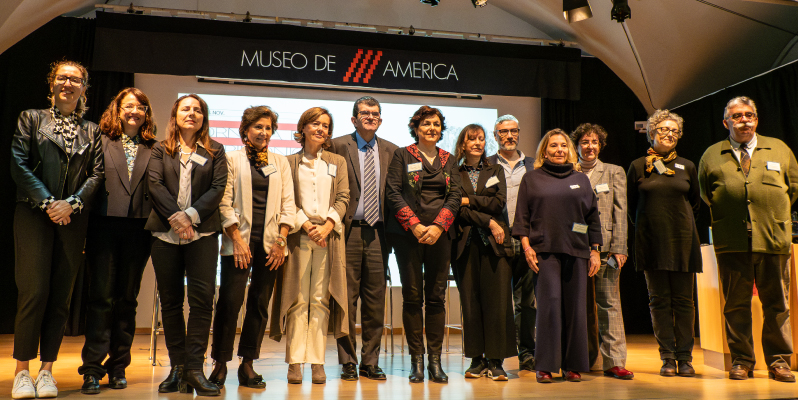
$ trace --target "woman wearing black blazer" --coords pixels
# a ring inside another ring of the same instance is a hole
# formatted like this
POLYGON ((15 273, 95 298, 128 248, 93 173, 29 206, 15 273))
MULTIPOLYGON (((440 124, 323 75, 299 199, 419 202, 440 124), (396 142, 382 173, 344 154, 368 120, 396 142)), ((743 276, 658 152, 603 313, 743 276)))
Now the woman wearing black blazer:
POLYGON ((158 386, 161 393, 196 390, 198 395, 219 395, 219 388, 206 380, 202 369, 210 331, 219 250, 218 235, 222 228, 219 207, 226 185, 228 171, 223 145, 209 138, 208 106, 198 95, 191 94, 180 97, 174 104, 166 134, 167 138, 153 147, 149 168, 149 181, 153 208, 145 227, 156 237, 152 249, 152 259, 161 300, 164 334, 171 365, 169 376, 158 386), (186 279, 185 289, 190 309, 187 324, 183 317, 184 275, 186 279))
POLYGON ((502 367, 503 359, 517 355, 511 286, 512 271, 507 259, 504 243, 509 239, 509 229, 504 221, 503 210, 506 203, 506 182, 503 168, 499 165, 490 165, 485 154, 485 132, 482 126, 474 124, 465 127, 461 132, 455 145, 455 158, 458 163, 463 162, 459 169, 462 199, 459 214, 455 222, 456 239, 452 246, 453 269, 460 296, 463 318, 464 355, 472 359, 471 365, 465 373, 466 378, 477 378, 486 375, 496 381, 507 381, 507 374, 502 367))
POLYGON ((88 275, 90 279, 86 320, 86 339, 82 353, 83 364, 78 370, 85 380, 80 393, 95 394, 100 392, 99 380, 108 375, 110 389, 124 389, 127 385, 124 371, 131 361, 130 350, 135 332, 137 299, 144 269, 150 256, 152 234, 143 228, 152 208, 149 196, 147 173, 151 150, 155 142, 155 126, 149 100, 143 92, 136 88, 126 88, 119 92, 102 116, 100 124, 106 179, 96 198, 97 204, 90 216, 86 245, 88 275))
POLYGON ((389 218, 386 230, 395 252, 402 282, 403 304, 403 321, 411 357, 410 383, 424 382, 424 347, 423 332, 426 332, 429 361, 428 372, 431 380, 441 383, 449 382, 440 362, 445 318, 444 301, 450 266, 451 250, 451 241, 454 237, 454 231, 450 229, 461 203, 460 185, 456 162, 450 153, 436 147, 436 143, 440 140, 445 129, 444 118, 439 109, 423 106, 412 117, 409 124, 410 132, 417 143, 397 150, 390 165, 386 179, 386 200, 394 216, 389 218))

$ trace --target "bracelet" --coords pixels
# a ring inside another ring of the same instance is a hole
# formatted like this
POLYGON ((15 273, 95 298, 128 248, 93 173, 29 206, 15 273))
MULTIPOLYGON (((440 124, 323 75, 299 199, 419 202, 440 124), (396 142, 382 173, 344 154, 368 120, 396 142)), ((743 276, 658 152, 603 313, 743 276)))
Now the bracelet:
POLYGON ((525 253, 530 250, 532 250, 532 249, 531 247, 528 247, 524 248, 523 252, 524 250, 524 254, 525 253))

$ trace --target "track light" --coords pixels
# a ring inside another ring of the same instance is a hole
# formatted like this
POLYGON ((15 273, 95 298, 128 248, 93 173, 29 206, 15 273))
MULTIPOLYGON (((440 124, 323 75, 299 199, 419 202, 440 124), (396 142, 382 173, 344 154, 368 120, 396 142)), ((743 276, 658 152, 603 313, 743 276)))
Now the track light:
POLYGON ((247 11, 245 17, 242 21, 243 22, 248 23, 252 22, 252 19, 249 11, 247 11))
POLYGON ((592 17, 592 12, 588 0, 563 0, 563 13, 564 17, 569 23, 581 21, 592 17))
POLYGON ((628 0, 613 0, 613 6, 611 12, 611 19, 623 23, 625 19, 631 19, 631 10, 628 4, 628 0))
POLYGON ((488 0, 471 0, 472 3, 475 8, 478 7, 485 7, 487 4, 488 0))
POLYGON ((413 35, 415 34, 415 28, 411 25, 408 31, 408 34, 412 36, 413 35))
POLYGON ((428 4, 433 7, 438 5, 440 1, 441 0, 420 0, 421 3, 428 4))

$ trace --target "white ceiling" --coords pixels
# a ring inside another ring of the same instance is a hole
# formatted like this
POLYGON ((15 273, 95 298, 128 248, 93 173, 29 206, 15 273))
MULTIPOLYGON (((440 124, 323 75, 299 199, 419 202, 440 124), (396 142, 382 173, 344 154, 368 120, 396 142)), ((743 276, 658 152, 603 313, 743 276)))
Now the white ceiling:
MULTIPOLYGON (((562 0, 490 0, 487 7, 474 10, 469 0, 443 0, 434 8, 414 0, 169 0, 133 0, 136 6, 223 12, 311 19, 367 24, 399 26, 533 38, 560 39, 577 42, 585 52, 602 60, 631 88, 648 110, 677 106, 798 59, 798 3, 788 0, 776 5, 777 0, 759 2, 740 0, 628 0, 633 15, 624 25, 610 20, 611 0, 590 0, 594 18, 570 24, 562 18, 562 0)), ((94 4, 105 2, 86 0, 3 0, 0 4, 0 53, 58 15, 93 16, 94 4)), ((131 0, 108 0, 109 4, 130 4, 131 0)))

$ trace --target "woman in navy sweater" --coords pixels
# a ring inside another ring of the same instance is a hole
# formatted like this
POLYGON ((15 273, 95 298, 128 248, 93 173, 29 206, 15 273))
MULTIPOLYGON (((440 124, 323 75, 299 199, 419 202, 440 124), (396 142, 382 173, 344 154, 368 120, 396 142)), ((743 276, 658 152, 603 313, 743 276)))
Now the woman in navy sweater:
POLYGON ((564 379, 576 383, 582 379, 579 371, 589 371, 586 330, 586 286, 588 276, 594 276, 600 266, 599 248, 602 243, 601 229, 596 197, 587 176, 576 171, 577 157, 573 144, 567 134, 558 128, 546 133, 538 147, 534 170, 526 174, 521 182, 512 234, 521 240, 522 248, 529 267, 535 273, 534 277, 537 306, 536 378, 539 383, 553 382, 551 372, 562 370, 564 379))

